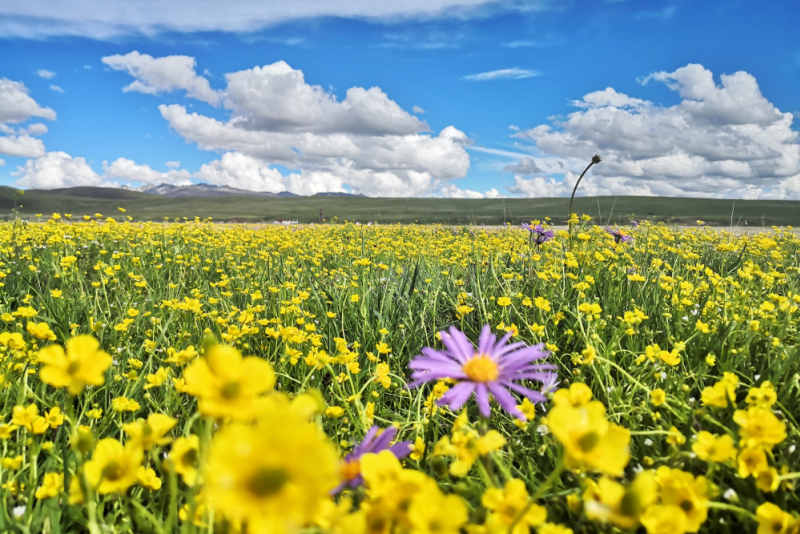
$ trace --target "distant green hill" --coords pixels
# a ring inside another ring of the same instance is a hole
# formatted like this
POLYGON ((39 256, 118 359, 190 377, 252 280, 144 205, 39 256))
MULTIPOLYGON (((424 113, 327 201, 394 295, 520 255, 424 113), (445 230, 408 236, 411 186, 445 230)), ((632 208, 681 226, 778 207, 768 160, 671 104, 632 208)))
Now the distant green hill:
MULTIPOLYGON (((557 198, 473 200, 469 199, 374 198, 364 197, 309 197, 279 198, 243 196, 172 198, 118 189, 85 187, 56 190, 30 190, 18 198, 19 212, 27 218, 40 213, 47 217, 53 213, 70 214, 76 217, 98 213, 119 218, 118 206, 136 220, 158 220, 179 218, 210 217, 217 221, 270 222, 276 219, 297 220, 302 223, 316 222, 322 209, 326 219, 387 223, 438 223, 458 225, 475 224, 495 225, 509 223, 516 225, 523 221, 551 217, 555 223, 565 222, 569 199, 557 198)), ((598 224, 628 223, 632 219, 658 221, 673 224, 693 224, 699 219, 715 225, 734 225, 756 227, 776 225, 800 225, 800 201, 746 200, 718 200, 660 197, 582 197, 575 200, 575 212, 590 214, 598 224)), ((0 218, 9 219, 14 204, 15 188, 0 187, 0 218)))

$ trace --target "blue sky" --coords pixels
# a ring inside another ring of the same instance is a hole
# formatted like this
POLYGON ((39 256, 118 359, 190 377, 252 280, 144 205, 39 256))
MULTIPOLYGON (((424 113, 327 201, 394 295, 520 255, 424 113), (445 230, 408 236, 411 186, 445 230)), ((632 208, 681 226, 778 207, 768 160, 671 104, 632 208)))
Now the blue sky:
POLYGON ((46 188, 77 185, 138 186, 148 183, 202 181, 247 189, 288 190, 302 194, 346 190, 377 196, 565 196, 595 151, 605 158, 581 188, 584 194, 631 194, 749 198, 800 198, 800 148, 796 133, 800 107, 800 41, 793 37, 800 14, 798 2, 628 0, 624 1, 535 1, 431 0, 424 2, 351 2, 346 8, 315 0, 298 0, 291 9, 270 0, 257 6, 232 0, 210 8, 199 1, 164 1, 165 10, 150 9, 150 0, 132 0, 115 8, 97 0, 77 0, 61 13, 43 0, 0 6, 0 120, 0 184, 46 188), (376 89, 347 96, 350 88, 376 89))

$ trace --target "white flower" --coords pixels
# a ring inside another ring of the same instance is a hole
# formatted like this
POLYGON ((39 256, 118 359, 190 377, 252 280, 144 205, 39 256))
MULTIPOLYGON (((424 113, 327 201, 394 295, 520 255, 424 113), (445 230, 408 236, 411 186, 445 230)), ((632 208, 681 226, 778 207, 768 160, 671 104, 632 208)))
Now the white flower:
POLYGON ((723 497, 726 500, 730 501, 734 501, 738 500, 738 498, 736 492, 731 488, 730 488, 724 492, 723 497))
POLYGON ((23 516, 26 511, 26 506, 22 505, 18 506, 17 506, 12 509, 12 514, 17 518, 19 518, 23 516))
POLYGON ((537 432, 541 435, 545 435, 549 434, 549 428, 545 425, 539 425, 536 429, 537 432))
POLYGON ((647 446, 651 446, 653 443, 651 439, 649 438, 647 438, 644 442, 645 445, 647 446))

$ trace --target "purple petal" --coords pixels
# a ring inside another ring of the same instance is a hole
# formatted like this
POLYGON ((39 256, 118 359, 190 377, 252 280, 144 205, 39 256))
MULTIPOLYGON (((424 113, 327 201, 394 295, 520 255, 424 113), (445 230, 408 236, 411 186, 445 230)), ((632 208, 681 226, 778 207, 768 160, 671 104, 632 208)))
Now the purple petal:
POLYGON ((526 421, 527 419, 521 411, 516 407, 517 401, 512 395, 497 382, 489 382, 487 385, 500 406, 507 412, 521 420, 526 421))
POLYGON ((488 390, 485 383, 478 383, 475 387, 475 391, 479 408, 482 415, 487 418, 491 416, 491 410, 489 402, 488 390))
POLYGON ((398 430, 395 427, 391 426, 385 429, 382 433, 375 437, 370 448, 370 452, 377 453, 387 448, 396 435, 398 430))
POLYGON ((413 447, 411 441, 403 441, 395 444, 387 449, 399 459, 401 459, 410 454, 413 447))
POLYGON ((447 405, 454 411, 459 410, 475 390, 475 384, 471 382, 460 382, 447 391, 439 400, 437 403, 441 406, 447 405))
POLYGON ((521 394, 529 399, 535 403, 538 402, 542 402, 546 401, 546 397, 539 392, 534 391, 514 383, 510 381, 504 381, 500 383, 506 387, 521 394))
POLYGON ((354 450, 352 454, 353 457, 359 457, 364 454, 368 452, 372 452, 370 449, 370 445, 380 428, 376 425, 373 425, 359 444, 354 450))
POLYGON ((481 354, 489 354, 490 348, 494 342, 497 337, 491 332, 491 328, 489 324, 486 324, 482 329, 479 339, 479 343, 478 352, 481 354))

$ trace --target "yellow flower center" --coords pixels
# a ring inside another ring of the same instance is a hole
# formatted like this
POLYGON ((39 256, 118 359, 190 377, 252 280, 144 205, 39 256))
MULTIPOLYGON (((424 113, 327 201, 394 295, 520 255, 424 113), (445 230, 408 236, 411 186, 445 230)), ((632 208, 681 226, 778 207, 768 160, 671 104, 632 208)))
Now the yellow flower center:
POLYGON ((463 372, 468 376, 471 381, 478 382, 488 382, 496 380, 499 375, 499 370, 498 366, 489 356, 477 353, 474 357, 466 362, 463 367, 463 372))
POLYGON ((73 375, 78 371, 80 367, 80 363, 77 361, 73 361, 68 364, 68 366, 66 370, 67 374, 72 375, 73 375))
POLYGON ((102 472, 103 479, 110 481, 116 481, 122 477, 122 469, 120 465, 114 461, 110 461, 104 468, 102 472))
POLYGON ((278 492, 282 488, 289 478, 287 473, 283 469, 261 468, 256 473, 250 480, 248 486, 251 492, 260 497, 265 497, 278 492))
POLYGON ((581 449, 585 452, 591 451, 598 444, 600 440, 600 436, 595 432, 591 432, 580 438, 579 443, 581 449))
POLYGON ((344 464, 341 468, 341 474, 342 478, 346 481, 350 481, 354 479, 360 475, 360 459, 354 459, 344 464))
POLYGON ((182 465, 186 467, 193 467, 197 465, 198 459, 198 450, 193 448, 188 450, 181 456, 180 460, 182 465))
POLYGON ((230 382, 224 386, 221 390, 221 394, 224 399, 229 400, 235 399, 239 394, 240 390, 240 386, 238 382, 230 382))

